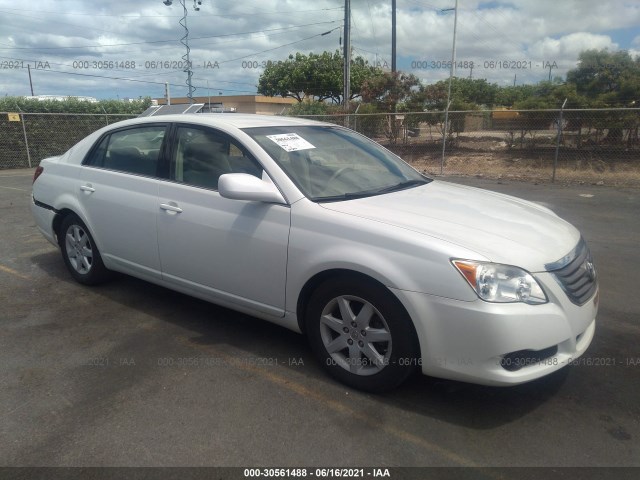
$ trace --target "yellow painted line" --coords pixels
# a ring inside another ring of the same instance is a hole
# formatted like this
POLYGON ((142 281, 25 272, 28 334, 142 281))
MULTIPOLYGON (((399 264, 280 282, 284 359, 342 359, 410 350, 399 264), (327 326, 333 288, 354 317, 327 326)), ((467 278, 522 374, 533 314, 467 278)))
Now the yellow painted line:
POLYGON ((19 188, 3 186, 0 186, 0 188, 14 190, 25 192, 29 192, 29 190, 19 188))
POLYGON ((51 253, 56 251, 54 247, 52 245, 51 248, 42 249, 29 251, 29 252, 21 254, 17 257, 22 258, 30 258, 39 255, 51 253))
POLYGON ((456 453, 431 442, 421 437, 391 425, 386 424, 368 415, 362 413, 332 398, 310 389, 296 382, 273 373, 254 365, 242 362, 237 362, 233 356, 217 351, 226 362, 243 370, 257 375, 281 387, 291 391, 303 397, 314 400, 341 414, 348 415, 401 440, 413 444, 433 453, 437 454, 460 466, 469 467, 478 467, 478 465, 456 453))
POLYGON ((29 173, 31 174, 25 174, 7 175, 0 175, 0 178, 4 178, 21 177, 33 177, 33 173, 29 173))
POLYGON ((0 266, 0 271, 13 275, 25 280, 29 280, 29 277, 24 275, 13 269, 12 268, 1 265, 0 266))

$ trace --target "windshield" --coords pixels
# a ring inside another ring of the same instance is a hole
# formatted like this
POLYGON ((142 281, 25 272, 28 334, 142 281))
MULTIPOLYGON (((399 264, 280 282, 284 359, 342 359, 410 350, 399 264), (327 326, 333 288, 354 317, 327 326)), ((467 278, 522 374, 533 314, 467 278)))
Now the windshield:
POLYGON ((335 201, 387 193, 391 191, 423 185, 430 181, 393 154, 367 138, 349 130, 338 127, 324 126, 286 126, 284 127, 270 127, 248 128, 242 130, 252 137, 280 166, 298 187, 306 197, 314 201, 335 201))

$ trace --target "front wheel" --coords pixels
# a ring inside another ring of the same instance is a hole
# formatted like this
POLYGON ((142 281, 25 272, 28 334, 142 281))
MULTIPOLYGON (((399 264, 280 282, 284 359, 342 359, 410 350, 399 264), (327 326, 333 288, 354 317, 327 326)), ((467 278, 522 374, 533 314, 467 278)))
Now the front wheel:
POLYGON ((396 297, 384 286, 355 277, 328 280, 313 293, 306 312, 306 326, 312 349, 323 366, 334 378, 357 389, 374 392, 389 390, 398 386, 415 370, 418 364, 419 351, 415 331, 408 315, 396 297))
POLYGON ((69 271, 76 281, 83 284, 90 285, 98 284, 107 279, 109 275, 109 271, 103 264, 102 259, 93 239, 87 228, 77 215, 71 214, 64 218, 60 227, 59 243, 64 261, 69 271))

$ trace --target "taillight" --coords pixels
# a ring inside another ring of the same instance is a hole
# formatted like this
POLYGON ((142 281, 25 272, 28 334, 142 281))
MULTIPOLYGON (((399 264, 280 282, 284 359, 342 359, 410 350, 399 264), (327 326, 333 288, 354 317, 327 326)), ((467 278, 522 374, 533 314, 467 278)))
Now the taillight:
POLYGON ((37 166, 39 167, 36 167, 33 178, 33 182, 31 183, 35 183, 35 182, 39 176, 43 173, 44 170, 42 166, 37 166))

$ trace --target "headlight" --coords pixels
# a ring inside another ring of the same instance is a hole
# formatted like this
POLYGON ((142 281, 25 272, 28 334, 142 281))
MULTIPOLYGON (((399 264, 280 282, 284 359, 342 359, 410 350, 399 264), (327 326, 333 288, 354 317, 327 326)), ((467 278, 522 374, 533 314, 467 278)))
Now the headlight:
POLYGON ((452 260, 452 263, 463 276, 481 299, 490 302, 502 303, 523 302, 529 304, 542 304, 548 301, 544 292, 533 276, 524 270, 517 267, 506 265, 465 260, 452 260))

